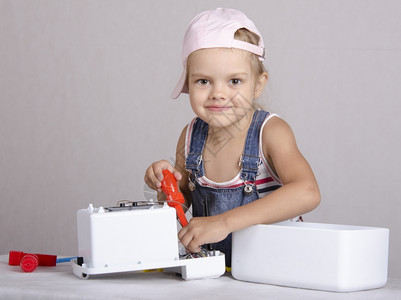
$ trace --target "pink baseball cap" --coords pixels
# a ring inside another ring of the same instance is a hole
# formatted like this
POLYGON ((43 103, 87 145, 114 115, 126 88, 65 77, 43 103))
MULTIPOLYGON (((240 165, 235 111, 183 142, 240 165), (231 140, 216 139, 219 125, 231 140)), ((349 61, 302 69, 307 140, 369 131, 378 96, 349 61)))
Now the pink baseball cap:
POLYGON ((188 88, 185 83, 186 75, 186 68, 188 56, 193 52, 200 49, 211 48, 236 48, 248 51, 257 55, 262 62, 264 60, 265 52, 263 38, 254 24, 245 14, 240 11, 234 9, 218 8, 217 9, 203 12, 199 14, 191 21, 184 37, 182 52, 182 60, 184 68, 183 72, 176 86, 171 95, 174 100, 182 93, 188 93, 188 88), (258 45, 254 45, 250 43, 238 40, 234 38, 235 32, 242 27, 258 35, 260 39, 258 45))

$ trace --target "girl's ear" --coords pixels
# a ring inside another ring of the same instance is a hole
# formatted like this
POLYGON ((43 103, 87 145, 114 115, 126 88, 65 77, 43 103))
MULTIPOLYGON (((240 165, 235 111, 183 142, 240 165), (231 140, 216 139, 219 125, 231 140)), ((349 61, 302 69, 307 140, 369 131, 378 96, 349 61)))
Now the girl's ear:
POLYGON ((268 81, 268 73, 266 72, 264 72, 261 74, 256 78, 254 96, 255 99, 259 97, 268 81))

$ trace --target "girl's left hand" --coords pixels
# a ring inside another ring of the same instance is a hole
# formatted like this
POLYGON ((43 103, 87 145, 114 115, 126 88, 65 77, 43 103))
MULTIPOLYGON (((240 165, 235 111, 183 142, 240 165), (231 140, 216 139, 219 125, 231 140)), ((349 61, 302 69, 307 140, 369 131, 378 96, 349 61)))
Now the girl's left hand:
POLYGON ((197 253, 201 251, 201 246, 205 244, 218 242, 226 238, 230 232, 227 231, 226 225, 223 219, 219 214, 214 216, 206 217, 196 217, 191 219, 187 226, 183 227, 179 232, 178 237, 186 250, 192 253, 197 253))

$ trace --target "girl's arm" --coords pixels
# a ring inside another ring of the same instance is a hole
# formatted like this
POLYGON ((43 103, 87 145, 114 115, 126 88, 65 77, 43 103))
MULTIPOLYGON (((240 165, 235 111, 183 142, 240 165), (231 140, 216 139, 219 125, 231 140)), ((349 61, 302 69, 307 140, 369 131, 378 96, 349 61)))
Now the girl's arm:
POLYGON ((318 206, 320 202, 320 194, 317 182, 309 164, 298 149, 292 130, 285 121, 276 117, 274 117, 267 122, 263 131, 263 149, 265 157, 269 160, 273 168, 282 182, 283 186, 275 191, 245 206, 241 210, 229 212, 223 217, 226 221, 230 232, 235 231, 254 224, 268 224, 290 219, 308 212, 312 210, 318 206))
POLYGON ((200 245, 217 242, 225 238, 229 233, 257 224, 269 224, 290 219, 313 210, 320 202, 320 194, 317 182, 309 165, 298 149, 292 130, 285 121, 274 116, 266 124, 262 134, 264 154, 284 185, 267 195, 246 205, 236 208, 216 216, 199 218, 193 218, 189 224, 179 232, 179 237, 182 243, 189 251, 196 252, 200 250, 200 245))

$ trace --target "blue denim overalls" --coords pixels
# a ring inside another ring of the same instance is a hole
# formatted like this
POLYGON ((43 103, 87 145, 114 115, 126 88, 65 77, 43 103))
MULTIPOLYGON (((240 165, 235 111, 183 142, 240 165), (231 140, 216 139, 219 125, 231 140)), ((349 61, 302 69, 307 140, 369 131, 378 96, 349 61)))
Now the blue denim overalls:
MULTIPOLYGON (((241 165, 240 178, 247 184, 234 188, 217 188, 201 186, 196 179, 205 175, 202 154, 208 131, 208 124, 199 118, 195 121, 188 154, 186 158, 186 168, 190 173, 190 180, 189 184, 191 192, 193 215, 195 217, 216 215, 251 202, 259 198, 258 193, 254 184, 258 173, 258 168, 261 163, 261 159, 259 155, 259 135, 262 124, 269 113, 258 109, 254 113, 251 124, 248 130, 243 153, 241 159, 241 165)), ((226 262, 226 266, 231 267, 231 247, 232 237, 230 233, 227 238, 220 242, 209 245, 215 250, 219 250, 225 253, 226 262)))

